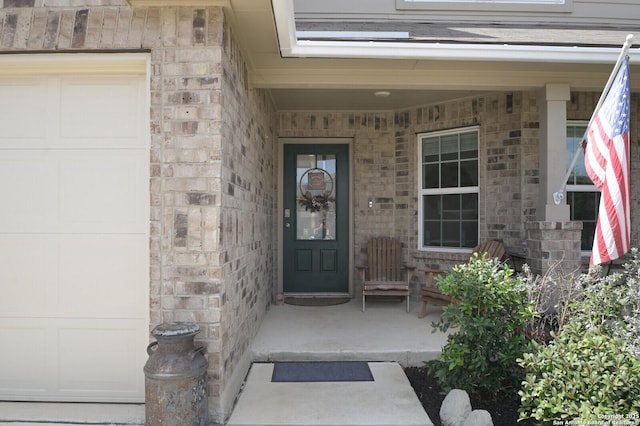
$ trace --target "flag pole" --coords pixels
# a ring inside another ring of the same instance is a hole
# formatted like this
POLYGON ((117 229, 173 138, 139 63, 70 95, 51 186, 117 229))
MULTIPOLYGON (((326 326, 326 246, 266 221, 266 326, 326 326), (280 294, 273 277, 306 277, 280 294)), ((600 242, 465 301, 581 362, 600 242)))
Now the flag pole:
MULTIPOLYGON (((582 139, 585 140, 589 129, 595 116, 596 116, 603 103, 607 93, 608 93, 619 69, 633 42, 634 38, 634 34, 628 34, 624 43, 622 49, 612 72, 610 75, 608 80, 588 124, 582 139)), ((561 186, 557 191, 553 193, 553 198, 556 205, 560 204, 564 198, 564 192, 568 180, 574 168, 582 148, 578 148, 575 153, 561 186)))

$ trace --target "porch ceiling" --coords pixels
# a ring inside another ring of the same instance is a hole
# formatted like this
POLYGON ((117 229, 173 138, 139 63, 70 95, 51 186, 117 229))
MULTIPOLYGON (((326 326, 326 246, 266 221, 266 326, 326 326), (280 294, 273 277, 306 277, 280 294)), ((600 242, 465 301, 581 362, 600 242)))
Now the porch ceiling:
POLYGON ((448 100, 470 96, 474 91, 455 90, 451 91, 415 89, 392 89, 382 86, 376 89, 270 89, 272 97, 279 110, 284 111, 306 110, 329 111, 357 111, 361 110, 378 111, 390 111, 401 110, 409 107, 442 102, 448 100), (376 96, 375 93, 381 91, 390 93, 385 97, 376 96))
MULTIPOLYGON (((223 3, 235 34, 243 48, 250 68, 250 80, 253 87, 269 89, 278 110, 394 110, 458 98, 485 91, 535 89, 550 83, 569 83, 574 89, 600 91, 607 79, 627 33, 624 28, 594 30, 574 28, 565 31, 556 24, 555 36, 541 27, 520 28, 512 31, 499 26, 465 26, 464 31, 457 27, 441 25, 431 27, 407 22, 348 24, 344 22, 322 23, 296 22, 293 16, 293 0, 224 0, 223 3), (350 38, 298 32, 336 29, 348 31, 387 31, 387 40, 350 38), (411 43, 397 44, 393 28, 400 28, 411 43), (503 58, 505 46, 515 48, 512 61, 503 58), (390 91, 390 97, 374 98, 374 91, 390 91), (561 46, 553 45, 560 34, 567 35, 561 46), (535 43, 535 34, 546 37, 535 43), (487 52, 486 59, 476 52, 487 52)), ((640 76, 631 79, 633 85, 640 81, 640 76)))

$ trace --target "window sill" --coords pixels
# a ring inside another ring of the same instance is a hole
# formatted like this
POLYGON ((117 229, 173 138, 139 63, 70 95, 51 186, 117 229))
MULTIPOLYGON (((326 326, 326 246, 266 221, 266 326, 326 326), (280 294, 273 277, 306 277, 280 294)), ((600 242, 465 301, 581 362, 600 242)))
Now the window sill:
POLYGON ((473 250, 472 248, 450 247, 429 246, 418 248, 418 252, 423 253, 434 253, 432 252, 441 253, 464 254, 471 254, 473 250))

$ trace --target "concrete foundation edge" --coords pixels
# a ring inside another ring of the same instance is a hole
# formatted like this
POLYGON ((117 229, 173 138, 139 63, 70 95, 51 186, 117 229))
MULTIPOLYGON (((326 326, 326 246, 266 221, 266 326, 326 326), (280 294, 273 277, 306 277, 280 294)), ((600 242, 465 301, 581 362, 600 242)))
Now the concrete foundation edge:
POLYGON ((210 420, 216 425, 221 425, 225 424, 231 415, 241 389, 252 363, 252 354, 251 350, 246 350, 234 371, 224 391, 218 400, 218 404, 211 407, 210 412, 210 420))

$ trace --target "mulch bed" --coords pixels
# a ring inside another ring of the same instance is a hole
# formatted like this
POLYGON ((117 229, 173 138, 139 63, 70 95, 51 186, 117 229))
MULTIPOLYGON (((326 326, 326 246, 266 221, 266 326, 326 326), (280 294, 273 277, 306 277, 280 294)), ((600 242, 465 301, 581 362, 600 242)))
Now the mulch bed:
MULTIPOLYGON (((441 426, 439 415, 440 406, 446 395, 439 385, 436 379, 429 375, 428 369, 421 367, 411 367, 405 369, 405 373, 429 417, 435 426, 441 426)), ((494 400, 471 395, 470 397, 472 409, 483 409, 487 411, 491 414, 494 426, 536 426, 534 419, 529 419, 519 422, 517 420, 519 416, 518 409, 520 405, 520 400, 518 395, 514 395, 512 399, 502 397, 494 400)))

